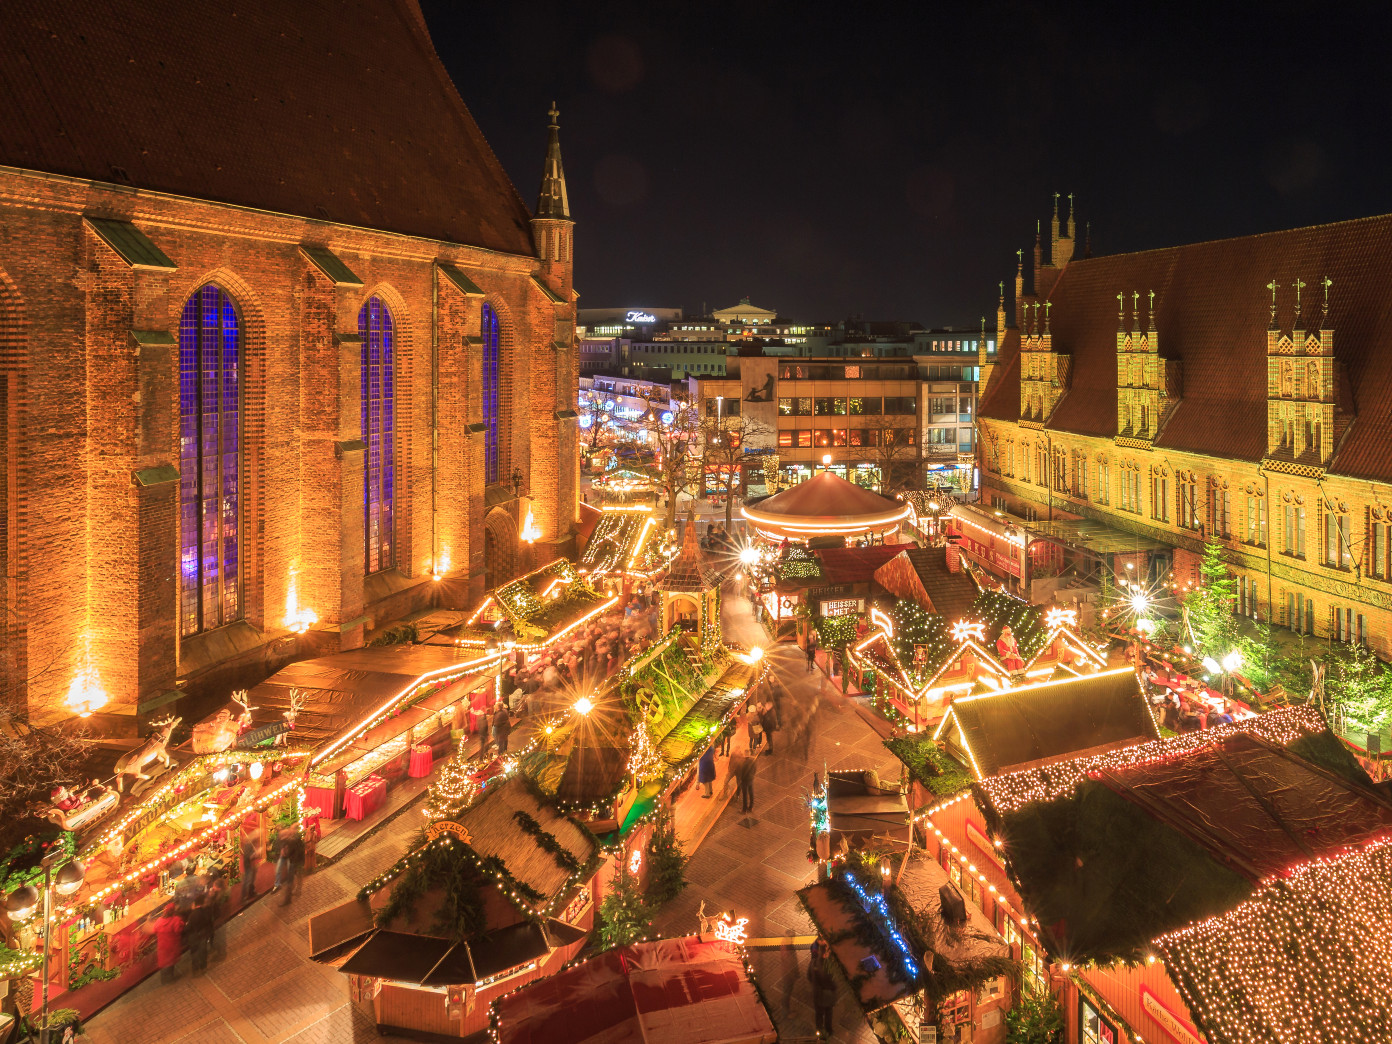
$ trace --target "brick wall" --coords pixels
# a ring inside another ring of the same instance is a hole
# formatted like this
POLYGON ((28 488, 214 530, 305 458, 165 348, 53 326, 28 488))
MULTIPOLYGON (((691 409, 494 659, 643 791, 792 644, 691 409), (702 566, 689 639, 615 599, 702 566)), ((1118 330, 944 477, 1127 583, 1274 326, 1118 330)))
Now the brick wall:
POLYGON ((574 324, 567 263, 564 304, 547 301, 532 281, 538 259, 40 175, 0 175, 0 375, 5 383, 5 659, 36 715, 56 715, 75 673, 90 664, 117 708, 129 710, 184 680, 215 688, 234 660, 244 684, 247 667, 284 661, 287 606, 317 613, 316 633, 289 646, 300 653, 359 645, 365 628, 446 595, 467 603, 480 594, 483 513, 482 440, 464 429, 479 418, 479 300, 437 277, 435 261, 452 262, 482 289, 504 320, 504 464, 521 468, 551 537, 567 538, 575 517, 575 468, 558 463, 573 453, 573 436, 553 414, 575 395, 575 353, 553 350, 558 324, 574 324), (177 622, 178 484, 137 485, 133 472, 179 463, 178 318, 190 294, 215 281, 236 301, 242 325, 241 577, 244 622, 231 633, 179 641, 177 622), (358 311, 372 293, 388 302, 396 327, 396 571, 364 583, 361 452, 351 444, 360 437, 358 311), (83 214, 130 221, 176 264, 175 271, 130 265, 92 231, 83 214), (329 247, 362 283, 336 285, 299 250, 302 243, 329 247), (430 572, 446 561, 458 583, 431 585, 430 572))

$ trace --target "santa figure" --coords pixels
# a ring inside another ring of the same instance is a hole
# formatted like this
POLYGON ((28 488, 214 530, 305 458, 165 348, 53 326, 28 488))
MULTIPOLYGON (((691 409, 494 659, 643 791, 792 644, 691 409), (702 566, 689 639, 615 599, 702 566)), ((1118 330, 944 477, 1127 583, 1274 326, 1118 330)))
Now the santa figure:
POLYGON ((1025 663, 1022 658, 1010 625, 1006 625, 1002 629, 996 643, 999 660, 1008 671, 1013 672, 1020 671, 1025 668, 1025 663))
POLYGON ((52 805, 56 808, 65 812, 73 810, 81 804, 81 800, 64 785, 60 785, 51 789, 50 800, 52 805))

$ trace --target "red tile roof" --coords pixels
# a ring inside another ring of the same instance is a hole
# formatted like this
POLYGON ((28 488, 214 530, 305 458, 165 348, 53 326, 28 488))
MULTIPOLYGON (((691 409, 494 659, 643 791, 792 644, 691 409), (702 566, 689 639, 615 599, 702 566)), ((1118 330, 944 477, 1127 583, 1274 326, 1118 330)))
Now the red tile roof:
MULTIPOLYGON (((0 51, 0 164, 165 192, 532 256, 528 211, 437 59, 416 0, 251 0, 228 5, 199 0, 15 0, 7 7, 0 51)), ((538 160, 543 142, 538 112, 538 160)))
MULTIPOLYGON (((1108 437, 1116 434, 1116 368, 1117 292, 1141 292, 1155 291, 1160 350, 1163 357, 1182 360, 1182 399, 1155 443, 1159 447, 1251 460, 1261 459, 1266 449, 1266 332, 1269 322, 1270 291, 1265 286, 1274 279, 1279 285, 1279 321, 1284 330, 1294 325, 1294 280, 1307 282, 1302 300, 1305 322, 1311 322, 1322 297, 1320 279, 1331 278, 1329 327, 1334 331, 1334 356, 1345 365, 1357 416, 1330 470, 1360 477, 1392 476, 1392 414, 1382 405, 1392 399, 1392 308, 1387 308, 1387 287, 1392 284, 1392 214, 1227 240, 1075 261, 1066 267, 1050 295, 1054 347, 1073 354, 1071 385, 1049 422, 1052 429, 1108 437)), ((1000 347, 1000 362, 981 404, 984 417, 1018 419, 1018 337, 1007 337, 1000 347)))

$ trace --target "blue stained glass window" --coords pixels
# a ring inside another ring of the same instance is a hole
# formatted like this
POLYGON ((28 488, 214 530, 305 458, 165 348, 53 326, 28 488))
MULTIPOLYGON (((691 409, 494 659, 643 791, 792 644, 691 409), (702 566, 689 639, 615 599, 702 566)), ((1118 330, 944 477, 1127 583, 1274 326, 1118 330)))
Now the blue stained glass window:
POLYGON ((240 367, 241 334, 238 315, 230 296, 211 283, 200 288, 186 303, 180 319, 180 633, 185 636, 235 621, 241 617, 239 553, 240 367))
POLYGON ((495 483, 499 481, 499 432, 500 328, 497 313, 490 305, 484 304, 482 308, 482 333, 483 345, 482 368, 482 388, 483 422, 485 426, 485 483, 495 483))
POLYGON ((362 337, 361 374, 361 437, 366 446, 364 493, 365 525, 365 571, 368 575, 395 565, 394 552, 394 323, 390 310, 379 297, 373 296, 361 309, 358 326, 362 337))

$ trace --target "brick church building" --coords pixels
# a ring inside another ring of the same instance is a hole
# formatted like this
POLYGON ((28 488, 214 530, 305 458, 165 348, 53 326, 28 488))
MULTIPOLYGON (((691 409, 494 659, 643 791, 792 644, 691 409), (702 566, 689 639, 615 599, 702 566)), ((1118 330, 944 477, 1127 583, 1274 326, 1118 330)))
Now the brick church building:
POLYGON ((1057 200, 1048 244, 1036 243, 1029 273, 1022 257, 1010 309, 1003 284, 997 320, 999 354, 983 363, 979 421, 984 501, 1029 520, 1097 520, 1151 548, 1131 557, 1132 573, 1193 584, 1204 543, 1221 542, 1240 584, 1236 612, 1320 638, 1365 642, 1385 658, 1392 657, 1392 310, 1386 304, 1392 277, 1392 215, 1115 256, 1075 258, 1076 222, 1059 218, 1057 200))
POLYGON ((4 691, 39 720, 66 716, 101 691, 118 719, 168 703, 181 691, 216 691, 263 676, 290 659, 355 647, 383 624, 430 604, 471 605, 488 585, 567 545, 577 516, 575 301, 570 217, 553 110, 538 210, 529 213, 438 60, 416 0, 251 0, 229 5, 187 0, 20 1, 7 7, 0 52, 0 358, 4 691), (527 514, 541 531, 534 550, 518 540, 527 514))

